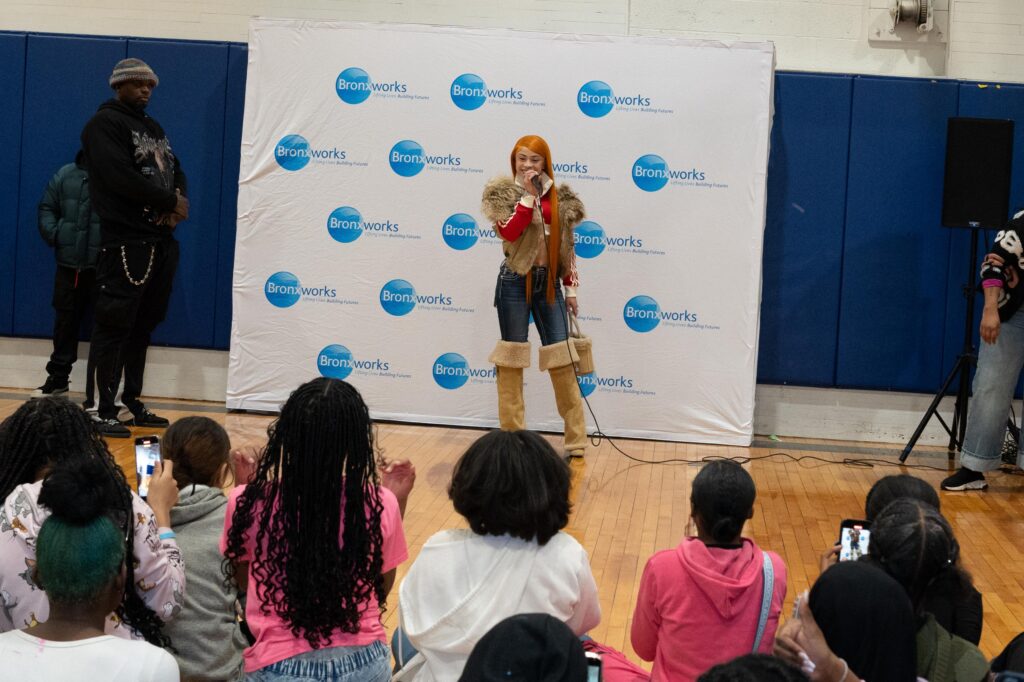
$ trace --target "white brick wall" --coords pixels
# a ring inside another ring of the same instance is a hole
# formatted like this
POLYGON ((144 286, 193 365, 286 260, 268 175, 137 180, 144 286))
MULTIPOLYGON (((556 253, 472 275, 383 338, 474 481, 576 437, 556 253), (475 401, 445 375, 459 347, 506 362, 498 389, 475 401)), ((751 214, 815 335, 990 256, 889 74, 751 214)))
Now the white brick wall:
MULTIPOLYGON (((933 42, 908 44, 868 42, 869 20, 878 13, 879 0, 517 0, 227 0, 0 0, 0 29, 107 35, 125 35, 246 42, 249 15, 513 28, 526 30, 621 35, 676 35, 718 40, 774 40, 779 69, 919 76, 946 76, 1024 82, 1024 0, 950 0, 950 45, 933 42)), ((937 6, 945 10, 947 0, 937 0, 937 6)))
POLYGON ((1024 78, 1024 0, 951 0, 951 22, 948 64, 948 76, 957 78, 1022 82, 1024 78))

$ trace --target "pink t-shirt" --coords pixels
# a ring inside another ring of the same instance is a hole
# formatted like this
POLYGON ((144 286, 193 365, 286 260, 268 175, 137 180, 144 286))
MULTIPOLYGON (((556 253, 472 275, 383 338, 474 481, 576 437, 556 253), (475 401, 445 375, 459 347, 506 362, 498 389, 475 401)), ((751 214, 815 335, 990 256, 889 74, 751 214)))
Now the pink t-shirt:
MULTIPOLYGON (((307 639, 292 634, 289 624, 272 610, 268 616, 262 610, 262 601, 255 581, 250 571, 247 592, 246 617, 248 625, 256 639, 255 643, 243 652, 245 672, 252 672, 277 662, 313 650, 307 639)), ((409 558, 397 499, 390 490, 379 488, 383 508, 381 519, 383 573, 390 571, 409 558)), ((335 630, 325 648, 340 646, 364 646, 376 641, 386 641, 386 634, 380 620, 380 609, 375 598, 363 604, 358 633, 352 634, 335 630)), ((229 495, 224 528, 220 542, 221 553, 226 550, 228 533, 230 529, 237 500, 247 486, 238 486, 229 495)), ((250 533, 246 537, 245 560, 251 561, 254 553, 254 535, 250 533)))

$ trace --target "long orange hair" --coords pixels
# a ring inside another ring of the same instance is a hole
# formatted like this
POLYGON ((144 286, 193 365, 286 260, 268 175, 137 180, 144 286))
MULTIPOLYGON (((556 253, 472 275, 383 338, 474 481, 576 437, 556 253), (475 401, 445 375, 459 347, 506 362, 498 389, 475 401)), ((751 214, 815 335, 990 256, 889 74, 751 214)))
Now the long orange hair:
MULTIPOLYGON (((547 303, 555 303, 554 285, 558 278, 560 246, 561 242, 560 227, 558 209, 558 198, 550 150, 547 143, 542 137, 535 135, 526 135, 517 140, 510 154, 510 164, 513 177, 517 176, 515 158, 519 148, 525 148, 543 157, 544 161, 544 173, 550 177, 553 183, 548 193, 549 197, 551 219, 549 237, 547 241, 548 259, 548 273, 546 295, 547 303)), ((532 284, 528 290, 528 297, 532 291, 532 284)))

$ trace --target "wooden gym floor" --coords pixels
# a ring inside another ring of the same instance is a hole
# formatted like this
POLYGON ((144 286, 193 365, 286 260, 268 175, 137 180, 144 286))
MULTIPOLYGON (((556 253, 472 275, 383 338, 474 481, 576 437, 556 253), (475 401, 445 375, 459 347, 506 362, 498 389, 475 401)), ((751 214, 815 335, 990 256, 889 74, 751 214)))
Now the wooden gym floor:
MULTIPOLYGON (((764 548, 779 552, 789 568, 789 584, 785 612, 789 614, 794 597, 809 586, 818 575, 819 556, 835 541, 841 519, 863 517, 863 501, 872 483, 885 475, 906 471, 937 485, 947 473, 945 448, 926 448, 914 452, 908 463, 938 469, 904 469, 892 465, 854 466, 841 464, 845 459, 874 459, 896 464, 902 445, 882 446, 832 441, 756 439, 751 448, 629 440, 616 440, 616 444, 637 459, 674 462, 650 466, 629 460, 605 441, 573 464, 573 513, 567 530, 587 549, 599 590, 603 616, 592 637, 637 659, 629 643, 629 630, 639 581, 645 562, 654 551, 675 546, 686 531, 689 514, 689 487, 703 457, 755 458, 747 466, 759 489, 754 517, 744 532, 764 548), (798 462, 791 457, 815 457, 798 462)), ((942 511, 956 530, 964 563, 984 597, 984 629, 980 647, 991 658, 1024 628, 1024 476, 1006 472, 989 476, 990 489, 981 493, 941 493, 942 511)), ((412 561, 427 538, 439 530, 464 525, 447 498, 446 488, 455 460, 483 431, 473 429, 379 423, 377 443, 387 459, 409 458, 416 465, 417 479, 405 517, 405 530, 412 561)), ((223 423, 235 448, 262 445, 270 416, 227 413, 221 404, 151 400, 146 405, 171 420, 197 413, 223 423)), ((126 473, 133 470, 132 439, 108 439, 111 448, 126 473)), ((7 417, 27 396, 27 392, 0 389, 0 419, 7 417)), ((390 632, 397 624, 397 589, 392 592, 384 622, 390 632)), ((153 429, 133 429, 135 436, 161 432, 153 429)), ((409 562, 398 569, 400 582, 409 562)))

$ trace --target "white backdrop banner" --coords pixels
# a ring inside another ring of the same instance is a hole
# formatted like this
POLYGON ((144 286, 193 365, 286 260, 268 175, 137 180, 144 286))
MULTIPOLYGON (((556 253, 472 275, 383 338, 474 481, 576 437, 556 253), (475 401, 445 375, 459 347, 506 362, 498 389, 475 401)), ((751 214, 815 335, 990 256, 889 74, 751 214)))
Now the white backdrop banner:
MULTIPOLYGON (((482 187, 491 176, 510 175, 509 157, 516 139, 538 133, 550 143, 556 181, 569 183, 586 204, 587 220, 576 228, 581 325, 594 340, 596 373, 582 377, 581 386, 606 434, 632 437, 747 445, 752 437, 763 235, 774 60, 772 44, 549 34, 397 25, 255 19, 251 22, 240 178, 227 407, 276 411, 295 387, 318 374, 345 379, 361 390, 375 418, 468 426, 497 426, 495 371, 486 360, 500 334, 492 298, 502 254, 499 238, 480 212, 482 187)), ((538 336, 531 328, 534 356, 526 377, 527 422, 533 429, 562 431, 549 380, 537 367, 538 336)))

